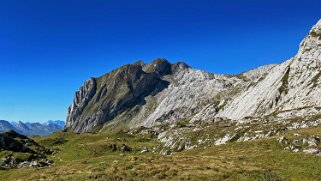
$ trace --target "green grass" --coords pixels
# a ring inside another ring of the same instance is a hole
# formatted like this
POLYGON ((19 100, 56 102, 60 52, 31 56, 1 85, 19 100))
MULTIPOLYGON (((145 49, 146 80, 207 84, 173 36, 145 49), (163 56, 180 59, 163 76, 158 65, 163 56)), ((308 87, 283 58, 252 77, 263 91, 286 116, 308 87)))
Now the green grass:
MULTIPOLYGON (((45 146, 60 149, 60 153, 48 157, 55 161, 55 166, 40 169, 32 168, 27 168, 4 171, 0 171, 0 180, 52 180, 61 181, 68 180, 72 181, 85 180, 321 180, 321 157, 299 153, 292 153, 286 150, 276 141, 276 137, 260 140, 248 142, 234 142, 219 146, 213 147, 201 147, 192 150, 180 152, 169 156, 165 156, 150 152, 148 153, 139 153, 142 147, 147 146, 150 150, 154 147, 160 147, 159 143, 155 141, 152 135, 144 135, 134 136, 123 132, 105 133, 84 133, 82 134, 58 132, 46 137, 35 137, 34 139, 45 146), (131 152, 112 151, 109 146, 111 144, 116 144, 120 145, 124 143, 135 150, 131 152), (56 140, 66 140, 62 143, 56 144, 56 140)), ((295 132, 303 133, 309 135, 321 136, 321 127, 317 127, 289 132, 287 135, 291 135, 295 132)))

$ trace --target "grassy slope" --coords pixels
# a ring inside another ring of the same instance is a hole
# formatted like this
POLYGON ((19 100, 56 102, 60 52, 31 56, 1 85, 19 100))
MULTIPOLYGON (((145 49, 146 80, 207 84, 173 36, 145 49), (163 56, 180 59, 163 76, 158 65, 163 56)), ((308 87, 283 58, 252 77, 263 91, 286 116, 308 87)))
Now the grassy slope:
MULTIPOLYGON (((215 147, 205 148, 200 148, 188 151, 181 152, 170 156, 166 156, 150 153, 146 153, 142 154, 138 149, 146 146, 150 148, 160 145, 148 135, 144 136, 133 136, 121 133, 78 134, 70 133, 56 133, 46 137, 35 137, 34 139, 45 146, 50 146, 56 148, 60 148, 62 152, 50 158, 56 162, 55 166, 48 168, 34 169, 36 168, 27 168, 16 170, 4 171, 0 171, 0 180, 92 180, 118 180, 122 179, 131 180, 156 180, 160 179, 171 180, 254 180, 321 180, 321 157, 299 153, 291 153, 283 149, 279 143, 273 138, 242 143, 231 143, 215 147), (133 148, 135 150, 129 153, 113 152, 109 146, 107 146, 113 143, 120 145, 124 143, 133 148), (62 140, 68 140, 65 144, 62 140)), ((306 129, 295 131, 306 134, 321 136, 321 127, 306 129)), ((290 136, 293 132, 288 133, 290 136)))

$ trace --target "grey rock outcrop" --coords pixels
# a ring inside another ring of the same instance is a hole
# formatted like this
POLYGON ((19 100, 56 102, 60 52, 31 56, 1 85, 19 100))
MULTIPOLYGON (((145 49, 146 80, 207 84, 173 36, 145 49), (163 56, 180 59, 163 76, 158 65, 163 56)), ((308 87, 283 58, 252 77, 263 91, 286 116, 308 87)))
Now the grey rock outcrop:
POLYGON ((294 138, 288 138, 284 137, 284 136, 277 139, 278 142, 283 146, 285 150, 288 150, 295 153, 299 153, 300 152, 308 154, 314 154, 320 156, 321 156, 320 143, 320 138, 316 136, 312 136, 301 134, 294 134, 294 138))
POLYGON ((160 78, 172 72, 171 65, 166 60, 158 59, 150 64, 145 65, 141 62, 126 65, 103 76, 98 78, 92 78, 85 83, 76 94, 73 104, 69 107, 66 127, 71 129, 77 132, 92 131, 96 129, 100 129, 104 124, 113 120, 120 119, 123 125, 130 123, 129 119, 137 114, 137 109, 143 105, 146 105, 146 97, 155 95, 165 89, 170 84, 165 80, 160 78), (124 114, 123 118, 119 118, 117 117, 124 114))
POLYGON ((112 129, 125 128, 132 128, 142 126, 149 126, 172 123, 182 119, 190 119, 199 111, 206 107, 214 107, 216 112, 223 107, 226 100, 251 83, 235 76, 217 75, 193 69, 184 63, 179 62, 171 65, 166 59, 158 59, 148 64, 140 62, 124 66, 98 78, 92 78, 85 83, 75 95, 75 98, 68 111, 67 122, 66 127, 75 132, 83 132, 112 129))
POLYGON ((190 123, 201 121, 210 121, 215 122, 220 118, 228 119, 233 122, 246 123, 252 119, 264 121, 283 121, 298 118, 310 118, 314 120, 308 124, 297 123, 301 126, 308 126, 319 119, 321 112, 321 102, 319 98, 321 94, 321 45, 321 19, 312 29, 306 38, 302 41, 298 54, 281 64, 263 66, 238 75, 223 75, 213 74, 194 69, 182 62, 171 64, 164 59, 158 59, 148 64, 139 61, 134 64, 126 65, 98 78, 91 78, 83 85, 75 95, 74 101, 68 110, 67 123, 66 128, 75 132, 82 132, 112 130, 118 129, 143 127, 153 127, 159 125, 171 125, 181 121, 186 121, 190 123))
POLYGON ((277 116, 286 117, 290 117, 301 116, 321 107, 321 102, 319 98, 321 94, 320 79, 321 73, 321 19, 312 29, 306 38, 302 42, 298 54, 289 60, 272 68, 264 79, 256 85, 251 87, 228 103, 225 109, 216 116, 221 117, 228 117, 232 119, 241 119, 248 116, 257 117, 269 115, 273 114, 277 116), (305 110, 300 112, 296 110, 305 110))

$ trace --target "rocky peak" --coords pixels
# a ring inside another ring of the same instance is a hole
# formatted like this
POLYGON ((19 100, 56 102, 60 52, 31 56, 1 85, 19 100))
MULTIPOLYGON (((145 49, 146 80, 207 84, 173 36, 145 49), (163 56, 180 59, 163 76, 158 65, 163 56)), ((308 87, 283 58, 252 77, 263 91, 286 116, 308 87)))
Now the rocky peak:
POLYGON ((134 64, 137 65, 142 66, 142 67, 146 64, 141 60, 136 61, 134 64))
POLYGON ((222 75, 216 75, 198 70, 193 69, 183 62, 178 62, 174 64, 170 64, 166 59, 157 59, 147 64, 140 61, 133 64, 127 64, 100 77, 91 79, 84 84, 76 94, 74 103, 69 107, 66 127, 76 132, 82 132, 105 129, 131 128, 143 125, 147 126, 151 126, 155 124, 174 122, 184 118, 190 117, 205 106, 209 106, 215 100, 213 107, 217 109, 220 99, 228 97, 229 93, 225 93, 218 95, 221 91, 244 85, 242 85, 243 80, 222 75))
POLYGON ((150 73, 154 72, 160 75, 164 75, 172 73, 171 72, 171 65, 167 60, 162 58, 159 58, 155 60, 148 64, 144 66, 144 71, 148 73, 150 73))
POLYGON ((161 79, 163 75, 167 75, 172 72, 170 63, 165 59, 157 59, 148 64, 144 64, 141 60, 133 64, 128 64, 98 78, 92 78, 89 80, 76 92, 74 101, 68 111, 66 127, 74 127, 75 130, 91 130, 95 127, 111 120, 118 115, 136 106, 136 105, 145 104, 144 98, 151 95, 154 95, 166 88, 170 84, 166 81, 161 79))
POLYGON ((312 28, 306 38, 302 41, 300 45, 300 49, 297 56, 299 62, 300 61, 309 61, 317 59, 315 58, 320 58, 321 50, 321 20, 319 20, 317 24, 312 28))
POLYGON ((301 42, 300 47, 300 48, 297 55, 291 59, 290 68, 290 77, 291 77, 295 78, 293 82, 299 82, 303 81, 307 82, 310 78, 312 82, 316 82, 318 79, 319 71, 321 71, 321 19, 310 31, 306 38, 301 42), (312 78, 315 77, 314 79, 312 78))
POLYGON ((9 122, 4 120, 0 120, 0 132, 2 132, 8 130, 15 130, 14 126, 12 126, 9 122))
POLYGON ((174 63, 172 66, 172 71, 175 72, 178 70, 181 70, 191 68, 190 66, 183 62, 176 62, 178 63, 174 63))
POLYGON ((213 120, 224 117, 229 119, 242 121, 248 117, 259 118, 263 120, 267 117, 282 117, 279 119, 287 119, 304 114, 319 114, 321 90, 321 20, 312 29, 301 44, 298 54, 289 60, 277 65, 268 65, 251 70, 239 75, 217 75, 194 69, 182 62, 171 64, 165 59, 157 59, 147 64, 140 61, 133 64, 128 64, 101 77, 91 79, 85 83, 75 95, 75 99, 68 112, 67 127, 76 132, 130 128, 141 126, 151 127, 162 124, 174 124, 181 120, 191 121, 192 122, 213 120))
POLYGON ((20 121, 19 121, 17 125, 17 129, 20 130, 30 130, 30 129, 27 125, 20 121))

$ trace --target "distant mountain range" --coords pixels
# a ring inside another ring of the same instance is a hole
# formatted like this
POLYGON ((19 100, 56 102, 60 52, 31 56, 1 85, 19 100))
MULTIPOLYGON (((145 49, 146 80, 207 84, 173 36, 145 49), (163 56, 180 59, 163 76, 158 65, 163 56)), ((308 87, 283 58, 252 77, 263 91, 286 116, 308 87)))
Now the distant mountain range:
POLYGON ((37 135, 41 136, 48 135, 54 132, 61 130, 65 127, 65 122, 63 121, 58 120, 54 121, 51 120, 44 123, 32 123, 28 122, 24 123, 20 121, 18 122, 11 122, 4 120, 0 120, 0 132, 2 132, 10 130, 16 131, 18 133, 28 136, 37 135))

